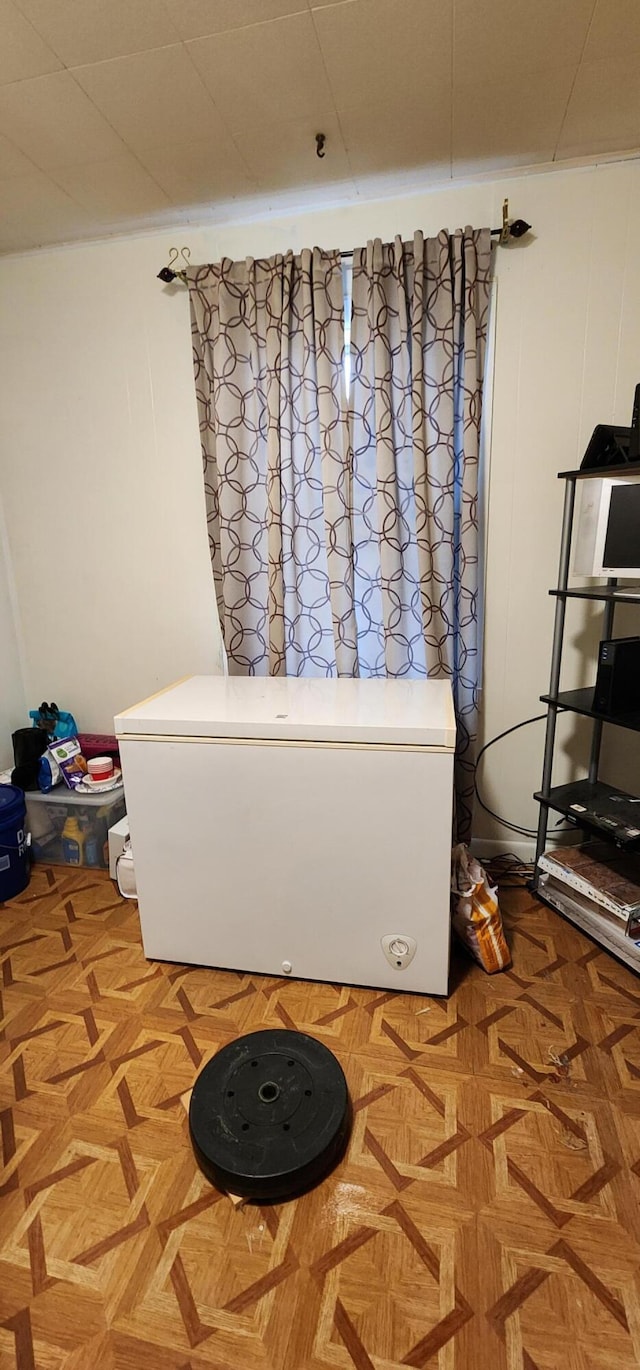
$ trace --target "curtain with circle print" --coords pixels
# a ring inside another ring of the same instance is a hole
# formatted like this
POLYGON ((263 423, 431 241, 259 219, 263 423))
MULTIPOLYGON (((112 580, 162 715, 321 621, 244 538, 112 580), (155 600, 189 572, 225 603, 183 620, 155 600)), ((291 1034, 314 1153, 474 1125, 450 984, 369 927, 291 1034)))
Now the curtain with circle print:
POLYGON ((223 637, 231 673, 342 676, 451 677, 458 719, 456 775, 457 839, 467 840, 470 833, 479 670, 478 481, 479 433, 491 266, 490 230, 466 230, 425 240, 418 232, 411 242, 371 242, 353 254, 349 397, 345 394, 344 293, 340 254, 318 250, 189 269, 194 364, 211 556, 223 637))
POLYGON ((492 260, 490 230, 466 228, 450 235, 445 230, 433 239, 416 232, 411 242, 371 242, 353 254, 349 455, 352 472, 353 575, 359 675, 404 677, 450 677, 457 716, 456 785, 456 829, 458 841, 468 841, 471 832, 475 747, 481 668, 478 512, 480 427, 492 260))
POLYGON ((231 674, 357 675, 349 529, 346 419, 344 403, 344 332, 342 266, 339 253, 316 250, 261 260, 225 261, 189 270, 194 366, 200 426, 209 539, 220 621, 231 674))

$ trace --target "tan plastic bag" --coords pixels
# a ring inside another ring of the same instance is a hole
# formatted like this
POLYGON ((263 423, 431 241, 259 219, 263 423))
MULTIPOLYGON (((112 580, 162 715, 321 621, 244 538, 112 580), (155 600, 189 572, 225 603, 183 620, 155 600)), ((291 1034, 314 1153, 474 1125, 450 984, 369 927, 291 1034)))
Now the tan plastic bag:
POLYGON ((471 855, 467 847, 461 844, 453 848, 451 881, 452 901, 452 924, 457 936, 474 958, 490 975, 511 965, 511 958, 504 934, 497 896, 497 888, 490 885, 487 874, 476 858, 471 855))

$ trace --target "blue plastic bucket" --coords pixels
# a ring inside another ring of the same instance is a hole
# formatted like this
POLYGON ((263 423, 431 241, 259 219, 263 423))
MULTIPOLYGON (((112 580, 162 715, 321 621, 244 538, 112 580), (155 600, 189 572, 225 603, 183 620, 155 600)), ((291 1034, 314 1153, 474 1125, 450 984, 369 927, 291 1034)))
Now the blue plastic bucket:
POLYGON ((24 792, 16 786, 8 785, 0 785, 0 904, 15 897, 25 889, 29 881, 28 843, 26 829, 26 809, 24 792))

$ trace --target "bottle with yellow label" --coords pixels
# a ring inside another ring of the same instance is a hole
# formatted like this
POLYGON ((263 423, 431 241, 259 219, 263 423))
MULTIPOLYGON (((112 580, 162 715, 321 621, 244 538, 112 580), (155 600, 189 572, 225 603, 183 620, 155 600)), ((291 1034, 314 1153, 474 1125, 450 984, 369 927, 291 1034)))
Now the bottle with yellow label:
POLYGON ((73 865, 82 865, 85 835, 76 817, 70 816, 66 821, 62 833, 63 858, 65 863, 73 865))

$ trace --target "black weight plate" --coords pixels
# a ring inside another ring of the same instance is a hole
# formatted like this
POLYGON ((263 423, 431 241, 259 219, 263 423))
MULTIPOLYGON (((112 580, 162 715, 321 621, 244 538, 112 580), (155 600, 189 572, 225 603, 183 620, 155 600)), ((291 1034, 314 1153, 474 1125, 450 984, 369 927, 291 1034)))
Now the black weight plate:
POLYGON ((293 1197, 318 1182, 344 1154, 351 1127, 351 1109, 346 1080, 338 1061, 324 1045, 304 1033, 285 1030, 264 1030, 243 1036, 225 1046, 207 1063, 196 1080, 190 1100, 189 1123, 192 1146, 201 1169, 217 1188, 245 1197, 273 1201, 293 1197))

